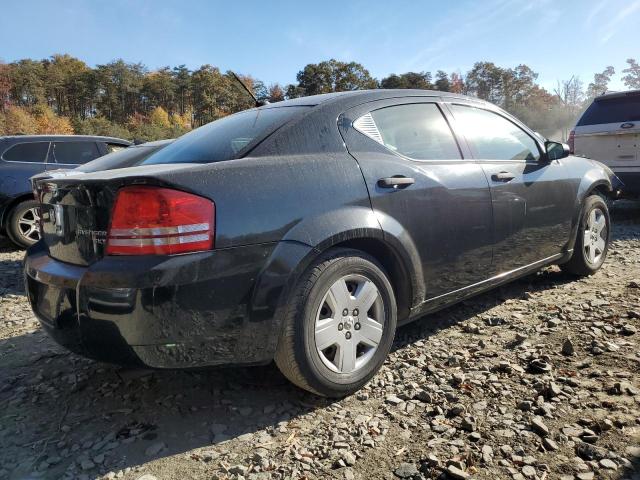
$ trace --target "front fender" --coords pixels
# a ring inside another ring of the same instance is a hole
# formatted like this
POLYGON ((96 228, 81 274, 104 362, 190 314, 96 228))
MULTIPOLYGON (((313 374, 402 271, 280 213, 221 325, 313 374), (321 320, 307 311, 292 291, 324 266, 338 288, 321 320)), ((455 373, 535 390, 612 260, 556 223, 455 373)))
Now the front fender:
POLYGON ((608 198, 615 198, 617 190, 621 187, 622 183, 612 171, 602 163, 591 159, 575 158, 580 161, 583 169, 582 175, 580 177, 576 197, 570 241, 568 249, 572 250, 575 246, 581 215, 584 205, 585 200, 594 192, 604 193, 608 198))

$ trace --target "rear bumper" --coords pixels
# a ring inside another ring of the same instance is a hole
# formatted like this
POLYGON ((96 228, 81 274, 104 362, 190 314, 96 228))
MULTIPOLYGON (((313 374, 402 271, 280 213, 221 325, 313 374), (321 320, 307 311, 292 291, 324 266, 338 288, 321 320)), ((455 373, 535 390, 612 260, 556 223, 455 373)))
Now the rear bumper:
POLYGON ((288 267, 308 254, 308 247, 293 243, 263 244, 175 256, 106 257, 87 267, 71 265, 51 258, 42 241, 27 251, 25 259, 25 278, 29 301, 42 326, 56 342, 79 354, 102 361, 121 364, 141 365, 156 368, 182 368, 229 364, 263 364, 272 360, 280 330, 280 312, 292 272, 288 267))

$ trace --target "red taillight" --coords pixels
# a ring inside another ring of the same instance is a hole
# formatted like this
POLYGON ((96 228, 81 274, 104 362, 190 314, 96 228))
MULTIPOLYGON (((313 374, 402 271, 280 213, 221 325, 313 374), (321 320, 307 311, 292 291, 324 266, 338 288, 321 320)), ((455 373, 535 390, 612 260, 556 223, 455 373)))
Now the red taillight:
POLYGON ((567 141, 568 144, 570 149, 570 153, 573 154, 575 153, 575 131, 573 130, 571 130, 567 141))
POLYGON ((208 250, 213 248, 214 240, 215 206, 213 202, 203 197, 172 189, 150 186, 131 186, 120 189, 117 194, 107 238, 106 253, 110 255, 142 255, 157 254, 164 255, 208 250))

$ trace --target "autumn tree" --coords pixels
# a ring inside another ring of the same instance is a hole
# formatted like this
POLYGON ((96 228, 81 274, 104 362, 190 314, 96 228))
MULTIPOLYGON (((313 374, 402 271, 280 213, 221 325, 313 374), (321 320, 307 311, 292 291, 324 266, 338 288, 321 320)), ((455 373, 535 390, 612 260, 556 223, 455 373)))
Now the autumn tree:
POLYGON ((166 112, 172 113, 179 110, 179 106, 177 101, 175 80, 171 68, 167 66, 156 71, 151 72, 145 75, 142 82, 141 92, 143 96, 143 111, 152 111, 156 108, 161 108, 166 112))
POLYGON ((431 72, 408 72, 399 75, 395 74, 392 74, 384 78, 380 81, 380 87, 387 89, 433 89, 431 72))
POLYGON ((38 126, 35 119, 26 109, 16 106, 9 106, 3 114, 4 134, 10 135, 23 134, 36 134, 38 131, 38 126))
POLYGON ((12 68, 11 66, 0 62, 0 112, 4 111, 11 102, 12 72, 11 73, 12 68))
POLYGON ((271 103, 282 101, 285 99, 285 92, 283 88, 280 84, 276 83, 270 85, 268 91, 268 101, 271 103))
POLYGON ((503 97, 503 69, 490 62, 476 62, 466 76, 466 93, 496 104, 501 104, 503 97))
POLYGON ((461 94, 465 91, 465 85, 464 80, 461 74, 455 72, 450 75, 450 92, 454 93, 461 94))
POLYGON ((630 89, 640 89, 640 64, 634 59, 631 58, 626 60, 628 67, 621 72, 625 74, 622 78, 623 83, 630 89))
POLYGON ((62 55, 56 54, 50 58, 42 61, 44 69, 44 89, 47 104, 54 109, 58 115, 68 115, 84 117, 88 114, 87 110, 91 104, 91 100, 95 92, 93 88, 93 79, 90 68, 83 62, 66 54, 62 55))
POLYGON ((586 91, 586 95, 588 99, 592 99, 596 97, 605 93, 612 76, 615 74, 615 70, 613 66, 608 66, 605 70, 599 73, 594 74, 594 80, 588 86, 586 91))
POLYGON ((186 111, 190 108, 191 98, 190 99, 191 85, 191 72, 184 64, 173 68, 172 74, 175 87, 175 92, 178 106, 178 110, 181 115, 184 115, 186 111))
POLYGON ((377 82, 361 64, 354 62, 347 63, 333 59, 315 64, 307 64, 297 75, 298 85, 287 90, 288 95, 291 92, 293 96, 308 95, 364 89, 371 89, 377 87, 377 82))
POLYGON ((434 84, 435 89, 441 91, 447 92, 451 91, 451 82, 447 73, 441 69, 436 72, 436 80, 434 84))
POLYGON ((46 103, 45 86, 44 78, 45 70, 42 62, 26 59, 14 63, 11 72, 11 95, 13 100, 16 105, 25 106, 32 106, 41 103, 46 103))
POLYGON ((46 105, 37 105, 33 110, 33 115, 36 125, 36 134, 62 134, 66 135, 70 134, 74 134, 74 130, 68 118, 63 116, 56 115, 50 107, 46 105))
POLYGON ((129 64, 120 59, 104 65, 98 65, 95 70, 98 93, 96 101, 97 112, 111 120, 124 124, 129 116, 144 111, 142 95, 141 95, 146 69, 141 63, 129 64))

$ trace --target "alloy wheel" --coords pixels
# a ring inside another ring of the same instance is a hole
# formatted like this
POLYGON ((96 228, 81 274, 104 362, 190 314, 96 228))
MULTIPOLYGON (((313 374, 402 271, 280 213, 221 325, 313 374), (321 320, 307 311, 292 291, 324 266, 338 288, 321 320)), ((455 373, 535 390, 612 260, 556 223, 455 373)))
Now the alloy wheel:
POLYGON ((371 360, 382 338, 385 320, 384 303, 380 293, 374 282, 362 275, 346 275, 335 281, 325 294, 316 314, 314 337, 316 349, 324 365, 334 372, 347 374, 361 369, 371 360))
POLYGON ((40 234, 39 223, 40 219, 38 210, 36 207, 30 208, 24 211, 17 221, 19 233, 27 244, 34 243, 40 239, 40 234))
POLYGON ((584 232, 583 245, 585 257, 590 264, 597 264, 600 260, 605 250, 608 236, 608 231, 606 217, 603 211, 599 208, 594 208, 588 215, 584 232))

